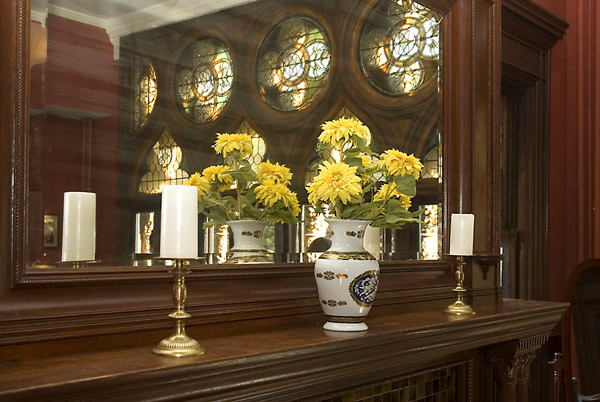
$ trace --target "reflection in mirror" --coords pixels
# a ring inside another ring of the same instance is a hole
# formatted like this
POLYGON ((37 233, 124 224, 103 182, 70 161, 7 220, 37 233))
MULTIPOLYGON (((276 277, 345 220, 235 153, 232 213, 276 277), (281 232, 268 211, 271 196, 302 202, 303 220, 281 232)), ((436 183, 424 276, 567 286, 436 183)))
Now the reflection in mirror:
MULTIPOLYGON (((440 125, 441 17, 413 0, 348 0, 343 2, 306 0, 283 4, 280 0, 239 1, 230 9, 216 9, 214 2, 147 0, 32 0, 31 15, 28 265, 37 268, 54 267, 61 258, 64 192, 76 191, 93 192, 97 196, 96 257, 104 266, 157 266, 160 232, 160 195, 163 185, 181 183, 193 173, 220 162, 212 147, 218 133, 243 132, 253 137, 253 166, 266 159, 288 166, 294 174, 292 186, 303 204, 300 223, 269 225, 264 240, 278 263, 314 261, 327 245, 328 230, 324 218, 307 205, 305 185, 314 174, 316 163, 315 147, 322 123, 340 117, 352 117, 369 126, 377 152, 393 147, 421 158, 425 166, 411 209, 423 209, 422 224, 410 224, 399 230, 371 230, 368 248, 381 259, 438 259, 441 248, 441 140, 440 125)), ((199 251, 207 263, 222 263, 232 240, 226 225, 201 230, 199 251)), ((330 159, 340 158, 332 151, 330 159)))

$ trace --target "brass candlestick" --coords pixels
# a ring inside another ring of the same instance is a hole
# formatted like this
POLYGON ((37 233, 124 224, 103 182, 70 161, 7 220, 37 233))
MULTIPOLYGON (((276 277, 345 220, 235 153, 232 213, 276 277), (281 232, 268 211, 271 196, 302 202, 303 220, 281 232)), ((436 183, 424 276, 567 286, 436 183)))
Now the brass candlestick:
POLYGON ((453 290, 456 294, 456 301, 448 306, 443 311, 444 313, 458 315, 463 315, 476 314, 471 307, 463 301, 463 295, 467 290, 463 287, 464 277, 464 268, 465 262, 463 256, 457 256, 456 259, 455 278, 458 285, 453 290))
POLYGON ((152 352, 159 355, 173 357, 184 357, 201 355, 205 353, 205 349, 199 345, 197 341, 186 334, 185 329, 185 320, 192 316, 185 311, 184 305, 187 295, 187 289, 185 283, 185 276, 190 272, 184 265, 184 260, 180 259, 174 259, 175 265, 172 272, 174 276, 173 295, 173 299, 176 310, 168 316, 174 319, 175 329, 175 333, 161 341, 157 346, 153 348, 152 352))

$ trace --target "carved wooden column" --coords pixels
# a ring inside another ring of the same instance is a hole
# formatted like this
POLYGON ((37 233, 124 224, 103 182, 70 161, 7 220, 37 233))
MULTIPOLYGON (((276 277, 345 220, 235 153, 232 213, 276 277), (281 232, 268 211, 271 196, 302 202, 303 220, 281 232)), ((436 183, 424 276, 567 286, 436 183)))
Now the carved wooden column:
POLYGON ((552 402, 565 402, 564 381, 564 362, 562 354, 557 352, 554 356, 553 360, 548 363, 552 369, 553 375, 553 387, 552 402))
POLYGON ((534 360, 536 352, 548 339, 547 335, 539 336, 512 341, 500 344, 492 348, 488 353, 488 359, 491 363, 493 368, 496 385, 496 402, 528 402, 528 389, 529 369, 532 361, 534 360))

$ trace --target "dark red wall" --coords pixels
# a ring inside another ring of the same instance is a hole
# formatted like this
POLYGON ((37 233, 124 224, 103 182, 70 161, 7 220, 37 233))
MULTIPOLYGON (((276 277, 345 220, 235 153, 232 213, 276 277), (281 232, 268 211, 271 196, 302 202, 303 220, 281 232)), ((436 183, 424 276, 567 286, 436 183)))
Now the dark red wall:
POLYGON ((578 263, 586 259, 600 257, 600 71, 600 32, 598 26, 600 22, 600 4, 595 0, 536 0, 536 2, 571 24, 565 36, 552 50, 551 87, 549 222, 549 281, 550 300, 565 301, 569 276, 578 263))
POLYGON ((47 19, 48 31, 48 61, 46 65, 46 103, 51 104, 109 114, 115 114, 117 105, 114 98, 117 93, 118 79, 116 64, 113 59, 113 47, 105 30, 50 14, 47 19))
MULTIPOLYGON (((118 61, 113 61, 113 47, 105 30, 49 14, 47 19, 48 35, 48 57, 46 63, 34 67, 32 71, 32 106, 37 109, 45 109, 46 113, 44 120, 36 119, 36 126, 40 127, 41 140, 35 143, 42 148, 34 152, 41 158, 39 174, 43 197, 42 204, 43 214, 59 214, 59 247, 43 249, 43 258, 37 261, 50 264, 60 259, 63 195, 67 191, 91 191, 97 193, 97 257, 106 263, 112 263, 116 246, 117 208, 117 162, 118 130, 117 117, 118 95, 118 61)), ((39 219, 41 214, 31 214, 39 219)))

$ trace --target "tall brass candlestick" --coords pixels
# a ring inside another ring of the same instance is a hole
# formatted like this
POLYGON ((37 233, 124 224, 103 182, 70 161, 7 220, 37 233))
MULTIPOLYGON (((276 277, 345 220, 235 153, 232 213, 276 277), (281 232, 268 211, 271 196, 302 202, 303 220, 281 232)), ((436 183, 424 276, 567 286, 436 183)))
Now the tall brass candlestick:
POLYGON ((172 357, 184 357, 201 355, 205 353, 205 349, 199 345, 197 341, 186 334, 185 329, 185 320, 192 316, 185 311, 184 305, 187 295, 187 289, 185 283, 185 276, 190 272, 184 265, 184 259, 175 259, 175 265, 172 272, 174 276, 173 299, 176 310, 168 316, 174 319, 175 327, 175 333, 164 339, 152 350, 155 354, 172 357))
POLYGON ((459 315, 463 315, 476 314, 471 307, 463 301, 463 295, 467 290, 463 287, 464 277, 464 268, 465 262, 463 256, 457 256, 456 259, 455 278, 458 285, 453 290, 456 294, 456 301, 448 306, 443 312, 449 314, 459 315))

